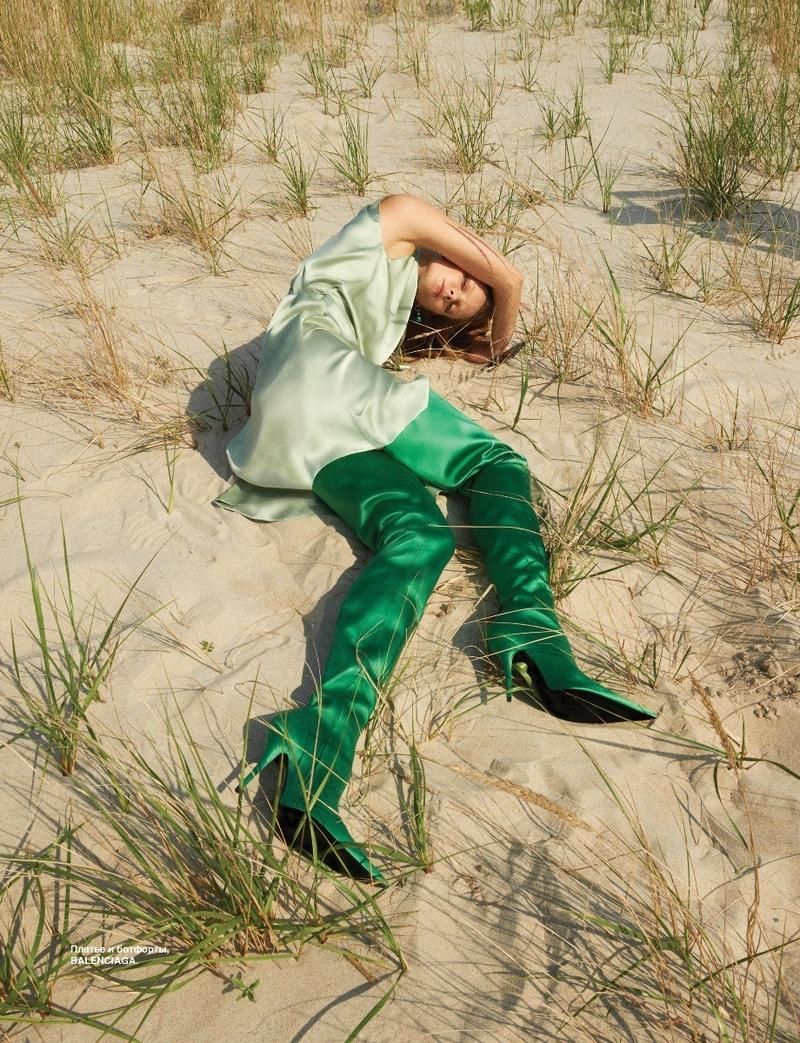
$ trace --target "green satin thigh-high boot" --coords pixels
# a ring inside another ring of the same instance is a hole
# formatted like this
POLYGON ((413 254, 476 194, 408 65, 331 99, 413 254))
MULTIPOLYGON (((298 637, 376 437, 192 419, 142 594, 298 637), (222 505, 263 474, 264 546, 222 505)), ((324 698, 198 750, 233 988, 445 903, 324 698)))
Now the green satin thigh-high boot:
POLYGON ((339 813, 339 803, 350 778, 357 741, 376 704, 378 692, 389 676, 442 571, 453 552, 453 537, 430 493, 408 469, 381 450, 350 455, 328 464, 316 477, 313 491, 343 518, 365 544, 376 552, 349 590, 339 609, 330 651, 319 689, 305 706, 285 711, 272 720, 264 754, 241 785, 245 785, 275 759, 283 757, 284 781, 278 799, 277 818, 289 843, 352 876, 380 882, 383 876, 350 834, 339 813))
POLYGON ((471 531, 482 552, 503 611, 488 624, 488 650, 502 666, 509 700, 514 686, 511 672, 515 665, 526 668, 548 709, 558 717, 577 722, 608 722, 622 720, 649 720, 657 716, 651 711, 623 697, 589 677, 579 668, 568 640, 559 623, 548 578, 548 563, 531 497, 531 479, 524 459, 439 396, 431 393, 428 407, 385 450, 428 482, 444 489, 461 491, 469 497, 471 531))

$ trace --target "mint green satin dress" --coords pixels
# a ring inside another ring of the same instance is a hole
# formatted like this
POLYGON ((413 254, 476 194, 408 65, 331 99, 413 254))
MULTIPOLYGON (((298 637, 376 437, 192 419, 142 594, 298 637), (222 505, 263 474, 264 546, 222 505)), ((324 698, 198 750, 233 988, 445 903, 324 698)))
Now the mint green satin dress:
POLYGON ((328 463, 351 454, 386 447, 428 406, 429 386, 424 375, 404 382, 382 367, 402 339, 417 288, 418 265, 414 255, 392 260, 383 247, 378 201, 368 205, 301 264, 263 336, 261 358, 252 397, 250 419, 227 446, 227 456, 236 480, 214 503, 257 520, 270 521, 314 512, 316 499, 311 491, 315 475, 328 463))

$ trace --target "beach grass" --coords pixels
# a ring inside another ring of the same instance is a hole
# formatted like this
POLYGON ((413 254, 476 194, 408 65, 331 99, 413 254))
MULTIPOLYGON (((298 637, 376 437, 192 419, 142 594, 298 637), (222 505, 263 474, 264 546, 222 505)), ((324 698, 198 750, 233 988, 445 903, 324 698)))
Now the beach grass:
MULTIPOLYGON (((797 939, 788 936, 774 944, 764 944, 760 930, 758 870, 753 869, 750 909, 742 938, 722 940, 695 893, 692 864, 679 876, 671 871, 650 839, 633 797, 619 788, 587 748, 578 740, 597 770, 600 781, 621 814, 623 827, 615 836, 629 857, 604 858, 601 845, 591 863, 602 871, 602 881, 590 870, 585 876, 564 864, 559 875, 569 896, 561 905, 567 917, 576 915, 582 904, 571 884, 580 890, 599 888, 582 921, 594 937, 595 965, 578 957, 583 996, 569 1013, 579 1025, 588 1014, 589 1024, 622 1008, 627 1000, 636 1004, 640 1022, 656 1032, 666 1024, 677 1038, 700 1038, 711 1031, 721 1039, 788 1041, 792 1038, 792 1005, 784 1006, 784 956, 797 939)), ((742 782, 731 741, 717 718, 725 742, 719 753, 730 764, 740 786, 742 782)), ((754 865, 753 835, 746 825, 742 837, 745 862, 754 865)), ((748 817, 746 790, 739 789, 745 800, 744 819, 748 817)))
MULTIPOLYGON (((118 736, 92 736, 86 747, 97 782, 76 788, 91 813, 80 829, 64 830, 81 857, 62 851, 63 838, 38 855, 18 854, 7 857, 16 879, 31 880, 41 916, 42 879, 68 895, 60 907, 70 918, 81 949, 100 937, 107 952, 138 952, 136 959, 110 959, 92 968, 103 981, 107 995, 121 998, 113 1012, 132 1027, 121 1038, 136 1038, 158 1000, 190 982, 205 968, 222 978, 242 978, 242 969, 257 959, 290 960, 311 942, 325 943, 326 949, 358 962, 359 939, 371 934, 382 953, 361 958, 406 966, 400 948, 373 895, 318 864, 304 877, 290 852, 279 851, 273 818, 258 812, 254 818, 241 797, 230 803, 206 768, 206 751, 196 744, 179 709, 173 707, 165 721, 168 755, 118 736), (114 859, 106 858, 107 836, 114 837, 114 859)), ((38 979, 30 973, 42 960, 15 946, 15 961, 24 960, 26 975, 21 975, 3 949, 11 1000, 17 1003, 33 989, 38 1007, 29 999, 28 1007, 42 1018, 93 1022, 76 1014, 62 1019, 43 994, 69 961, 66 928, 50 947, 57 958, 38 979)))
POLYGON ((347 188, 360 196, 364 196, 371 183, 377 179, 377 175, 370 169, 368 139, 368 124, 366 119, 362 119, 359 113, 345 109, 340 120, 341 134, 341 141, 330 157, 335 171, 339 174, 347 188))
POLYGON ((328 114, 332 100, 336 94, 336 83, 331 63, 322 46, 318 45, 309 50, 305 56, 305 69, 301 75, 307 84, 311 87, 314 97, 321 100, 324 114, 328 114))
POLYGON ((12 402, 16 399, 17 391, 17 387, 15 371, 13 363, 6 355, 1 342, 0 345, 0 395, 8 401, 12 402))
POLYGON ((307 165, 298 142, 287 146, 278 162, 278 166, 283 179, 284 194, 283 199, 286 209, 290 215, 307 217, 313 208, 310 197, 311 183, 316 167, 307 165))
POLYGON ((692 246, 694 237, 690 228, 682 224, 677 226, 664 226, 659 229, 657 242, 652 245, 643 240, 643 246, 647 257, 648 267, 659 289, 666 292, 674 291, 692 277, 687 268, 687 256, 692 246))
POLYGON ((224 49, 218 37, 203 32, 189 23, 167 23, 157 49, 151 57, 155 108, 145 110, 147 116, 153 120, 156 139, 164 143, 186 148, 199 170, 212 170, 231 156, 231 133, 239 102, 233 74, 224 49))
POLYGON ((277 163, 286 146, 286 111, 273 105, 268 113, 264 109, 260 110, 257 117, 253 117, 253 121, 258 123, 258 133, 250 139, 261 154, 271 163, 277 163))
POLYGON ((74 840, 74 828, 67 825, 59 829, 53 841, 38 852, 27 856, 23 865, 10 867, 0 887, 0 919, 4 932, 0 942, 0 1016, 8 1026, 39 1026, 44 1023, 81 1025, 101 1036, 131 1040, 130 1034, 114 1027, 118 1018, 130 1010, 131 1004, 121 997, 119 1003, 99 1012, 83 1012, 70 1005, 60 1002, 56 995, 57 989, 74 974, 72 945, 89 947, 97 936, 75 932, 72 922, 72 894, 69 879, 54 884, 47 868, 54 862, 70 870, 74 840))
POLYGON ((22 701, 22 719, 25 732, 32 734, 45 745, 47 755, 56 755, 62 775, 71 775, 76 769, 82 733, 95 738, 89 712, 94 703, 104 699, 111 671, 120 647, 133 630, 121 621, 122 614, 148 566, 134 580, 102 631, 96 601, 82 609, 72 583, 69 554, 63 525, 61 535, 63 574, 57 593, 50 594, 43 586, 32 556, 25 528, 23 509, 20 501, 19 517, 34 618, 33 624, 25 623, 23 629, 36 648, 34 661, 23 655, 13 629, 11 635, 13 677, 22 701))
POLYGON ((434 869, 435 861, 428 819, 428 789, 426 784, 425 761, 415 740, 411 738, 408 748, 408 769, 403 774, 402 778, 407 784, 404 794, 402 810, 406 835, 410 854, 410 864, 428 873, 434 869))
POLYGON ((582 471, 566 493, 557 493, 544 532, 550 560, 550 581, 557 603, 565 598, 589 577, 611 573, 623 567, 630 558, 643 557, 658 565, 662 547, 678 517, 686 496, 663 496, 656 485, 659 474, 667 468, 668 460, 653 468, 643 468, 635 483, 626 467, 632 458, 622 438, 613 452, 605 452, 599 436, 582 471), (609 552, 610 560, 601 560, 601 556, 609 552))
POLYGON ((789 336, 800 314, 800 275, 795 274, 791 267, 783 263, 775 251, 771 251, 766 264, 758 268, 757 285, 753 293, 746 291, 748 307, 752 317, 754 330, 772 342, 780 344, 789 336))
POLYGON ((196 245, 213 275, 222 274, 228 261, 227 241, 242 219, 237 203, 237 193, 224 176, 217 176, 210 180, 172 173, 168 174, 158 165, 153 165, 148 175, 150 194, 155 197, 155 207, 142 206, 138 219, 140 233, 148 239, 163 235, 175 236, 196 245))
POLYGON ((33 212, 49 216, 55 212, 60 196, 59 182, 53 166, 53 134, 51 122, 45 117, 29 118, 26 114, 22 100, 6 96, 0 105, 0 164, 7 180, 12 184, 27 205, 33 212))
POLYGON ((455 168, 464 174, 476 173, 492 155, 494 148, 489 139, 489 132, 497 101, 497 87, 489 77, 483 81, 472 80, 465 89, 454 91, 446 90, 438 103, 437 121, 448 141, 450 158, 455 168))

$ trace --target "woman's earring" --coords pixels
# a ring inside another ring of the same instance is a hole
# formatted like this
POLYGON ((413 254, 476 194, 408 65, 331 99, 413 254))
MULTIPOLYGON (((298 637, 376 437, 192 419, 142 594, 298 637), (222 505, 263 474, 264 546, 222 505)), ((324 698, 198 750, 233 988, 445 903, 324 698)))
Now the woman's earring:
POLYGON ((412 313, 412 318, 415 323, 420 324, 422 323, 422 310, 420 306, 415 300, 412 313))

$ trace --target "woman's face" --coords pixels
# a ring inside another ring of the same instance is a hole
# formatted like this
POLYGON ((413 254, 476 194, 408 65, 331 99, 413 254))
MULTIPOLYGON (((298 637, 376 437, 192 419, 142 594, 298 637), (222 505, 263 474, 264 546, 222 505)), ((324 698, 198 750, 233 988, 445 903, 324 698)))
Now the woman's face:
POLYGON ((416 299, 418 304, 433 314, 447 316, 455 321, 471 319, 484 307, 488 299, 484 285, 468 275, 461 269, 439 255, 433 255, 431 259, 420 264, 416 299))

